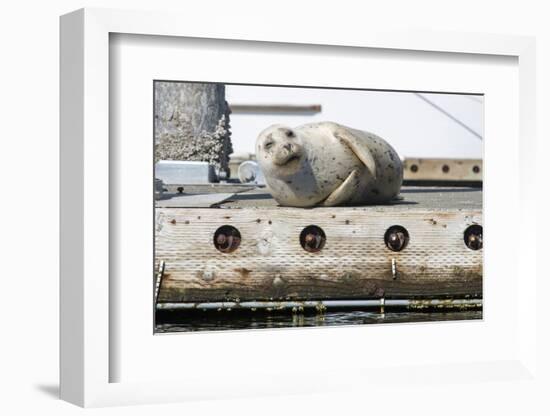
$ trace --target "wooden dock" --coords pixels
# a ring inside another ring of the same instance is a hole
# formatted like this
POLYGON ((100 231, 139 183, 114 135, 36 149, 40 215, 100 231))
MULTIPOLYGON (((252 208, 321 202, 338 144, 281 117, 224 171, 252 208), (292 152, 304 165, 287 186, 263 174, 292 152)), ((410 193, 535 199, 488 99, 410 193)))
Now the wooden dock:
POLYGON ((163 273, 157 273, 159 279, 158 304, 175 304, 185 302, 223 302, 364 299, 399 299, 461 297, 481 297, 483 260, 481 233, 482 219, 482 190, 474 188, 447 188, 403 187, 400 199, 391 204, 380 206, 314 208, 310 209, 279 207, 264 188, 244 192, 194 195, 178 194, 156 202, 155 257, 157 267, 163 262, 163 273))

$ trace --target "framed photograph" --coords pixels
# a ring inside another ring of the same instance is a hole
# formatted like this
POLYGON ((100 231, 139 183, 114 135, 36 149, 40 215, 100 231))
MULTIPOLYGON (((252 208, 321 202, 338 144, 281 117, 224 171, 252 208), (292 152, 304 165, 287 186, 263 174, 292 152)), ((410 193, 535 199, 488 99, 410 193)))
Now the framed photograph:
POLYGON ((482 176, 483 95, 387 91, 154 80, 155 160, 155 329, 157 333, 215 330, 353 325, 360 324, 475 319, 482 319, 482 176), (468 119, 466 123, 453 116, 450 111, 468 119), (358 128, 371 128, 382 136, 358 128), (392 137, 391 144, 381 137, 392 137))
MULTIPOLYGON (((527 241, 534 230, 526 173, 535 139, 532 120, 535 106, 534 42, 531 38, 474 34, 381 33, 367 30, 360 37, 325 38, 324 31, 295 28, 282 33, 268 26, 237 35, 223 25, 208 29, 195 22, 182 27, 180 17, 172 14, 83 9, 61 17, 61 398, 84 407, 292 393, 368 390, 380 397, 407 391, 418 383, 463 384, 472 388, 483 383, 536 383, 536 323, 529 317, 535 303, 536 273, 527 241), (525 235, 512 243, 508 218, 516 218, 525 235)), ((455 393, 443 387, 440 400, 455 393)))

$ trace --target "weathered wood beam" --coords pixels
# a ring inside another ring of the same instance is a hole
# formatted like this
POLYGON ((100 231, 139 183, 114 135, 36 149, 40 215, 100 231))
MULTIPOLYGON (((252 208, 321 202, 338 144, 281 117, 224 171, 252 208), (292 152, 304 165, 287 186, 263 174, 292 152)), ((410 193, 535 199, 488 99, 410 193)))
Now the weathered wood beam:
POLYGON ((467 182, 483 181, 483 161, 479 159, 419 158, 405 158, 403 163, 404 171, 404 180, 417 182, 428 181, 467 182))
POLYGON ((473 224, 482 224, 481 209, 428 209, 424 207, 387 210, 382 207, 352 207, 301 209, 276 207, 258 208, 245 208, 223 209, 157 208, 156 259, 165 262, 165 271, 159 295, 159 302, 237 301, 250 300, 346 299, 390 297, 480 296, 482 291, 482 250, 473 250, 467 247, 464 240, 464 229, 473 224), (214 235, 218 227, 230 225, 238 229, 241 236, 239 248, 232 252, 219 252, 214 245, 214 235), (327 236, 323 249, 315 253, 305 251, 300 242, 300 234, 304 228, 313 224, 321 227, 327 236), (384 239, 385 231, 394 224, 407 228, 410 238, 405 250, 394 252, 387 248, 384 239))

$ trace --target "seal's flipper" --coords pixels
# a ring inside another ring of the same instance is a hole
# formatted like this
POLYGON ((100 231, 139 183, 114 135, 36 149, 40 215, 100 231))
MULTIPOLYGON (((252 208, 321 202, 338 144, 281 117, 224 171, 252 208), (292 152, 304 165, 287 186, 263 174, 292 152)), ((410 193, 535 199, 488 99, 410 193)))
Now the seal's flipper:
POLYGON ((357 138, 350 132, 343 128, 339 128, 334 132, 334 136, 348 146, 355 154, 364 164, 367 168, 373 177, 376 177, 376 163, 370 150, 366 142, 357 138))
POLYGON ((333 206, 340 205, 344 203, 349 202, 357 193, 359 189, 360 181, 360 177, 356 170, 353 170, 345 180, 320 204, 326 206, 333 206))

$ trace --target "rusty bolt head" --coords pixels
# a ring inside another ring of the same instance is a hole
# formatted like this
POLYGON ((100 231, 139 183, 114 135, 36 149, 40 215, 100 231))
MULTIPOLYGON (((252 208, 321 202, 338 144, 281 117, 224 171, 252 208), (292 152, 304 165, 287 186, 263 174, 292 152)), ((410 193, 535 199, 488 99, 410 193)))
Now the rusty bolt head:
POLYGON ((301 232, 300 237, 300 243, 304 250, 311 252, 318 252, 322 250, 326 241, 326 236, 324 232, 320 227, 313 225, 307 227, 301 232))
POLYGON ((405 248, 408 243, 409 235, 407 231, 404 227, 398 226, 391 226, 386 232, 384 238, 386 246, 391 250, 396 252, 401 251, 405 248))
POLYGON ((241 240, 241 236, 239 231, 234 227, 227 225, 221 227, 217 229, 214 235, 214 245, 217 250, 223 253, 229 253, 235 251, 239 247, 241 240))
POLYGON ((482 249, 483 245, 482 232, 482 226, 475 224, 470 226, 465 230, 464 235, 464 240, 465 244, 469 249, 474 250, 478 250, 482 249))
POLYGON ((401 232, 397 231, 399 232, 393 232, 389 235, 387 245, 388 243, 389 248, 393 250, 394 251, 400 251, 404 248, 405 242, 405 235, 401 232))
POLYGON ((315 235, 311 233, 307 233, 309 234, 306 234, 305 239, 306 243, 312 243, 315 239, 315 235))
POLYGON ((309 251, 316 251, 320 250, 322 243, 322 239, 320 235, 311 233, 308 233, 305 237, 305 242, 306 246, 311 250, 309 251))
POLYGON ((482 239, 481 235, 470 235, 468 238, 468 247, 473 250, 479 250, 481 247, 482 249, 482 239))
POLYGON ((227 241, 227 236, 225 234, 221 233, 216 237, 216 242, 220 245, 225 245, 227 241))

